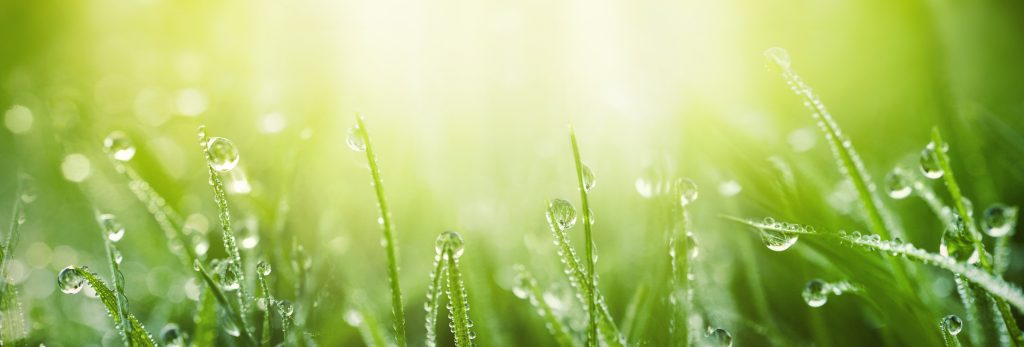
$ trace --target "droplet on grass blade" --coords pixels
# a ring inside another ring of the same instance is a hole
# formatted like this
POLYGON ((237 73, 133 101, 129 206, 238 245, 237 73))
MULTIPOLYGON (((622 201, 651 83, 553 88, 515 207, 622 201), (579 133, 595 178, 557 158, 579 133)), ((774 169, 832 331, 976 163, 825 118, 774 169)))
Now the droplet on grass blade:
POLYGON ((349 148, 353 150, 353 151, 362 152, 366 150, 366 143, 364 138, 362 132, 361 128, 357 125, 353 125, 348 131, 346 142, 349 148))
POLYGON ((892 171, 888 173, 885 179, 886 190, 889 196, 894 199, 903 199, 909 196, 912 192, 912 188, 910 180, 907 176, 907 173, 901 168, 897 167, 892 171))
POLYGON ((691 180, 687 178, 680 178, 675 181, 675 187, 678 193, 679 193, 680 203, 682 206, 686 206, 689 204, 694 202, 698 197, 698 192, 696 184, 691 180))
POLYGON ((944 171, 939 164, 936 152, 935 151, 935 146, 933 142, 930 142, 922 151, 920 157, 920 168, 924 176, 931 179, 939 179, 944 175, 944 171))
POLYGON ((820 307, 827 303, 829 288, 829 284, 819 279, 814 279, 807 283, 802 293, 802 296, 806 304, 811 307, 820 307))
POLYGON ((763 242, 768 249, 778 252, 786 251, 798 241, 798 235, 794 233, 788 233, 780 231, 768 229, 761 229, 760 232, 763 242))
POLYGON ((128 161, 132 159, 136 153, 136 149, 132 140, 123 131, 114 131, 105 138, 103 142, 104 147, 108 154, 118 161, 128 161))
POLYGON ((584 164, 581 168, 583 184, 584 190, 589 193, 593 188, 596 184, 596 178, 591 168, 584 164))
POLYGON ((575 225, 577 217, 576 216, 576 211, 573 205, 568 201, 561 199, 555 199, 549 203, 547 216, 550 222, 555 225, 561 230, 567 230, 571 228, 575 225))
POLYGON ((268 276, 271 274, 272 270, 270 266, 267 262, 263 261, 259 261, 257 265, 257 271, 263 276, 268 276))
POLYGON ((717 347, 732 347, 732 337, 730 333, 726 330, 721 328, 714 328, 708 327, 706 336, 710 345, 717 347))
POLYGON ((950 334, 954 336, 958 335, 961 331, 963 326, 963 322, 958 316, 954 315, 948 315, 943 319, 942 324, 944 329, 950 334))
POLYGON ((210 156, 210 163, 214 170, 221 172, 227 172, 235 168, 239 161, 239 154, 237 149, 231 141, 225 138, 219 137, 213 137, 208 140, 207 146, 210 156))
POLYGON ((1002 237, 1010 234, 1015 226, 1018 213, 1017 207, 1011 207, 996 203, 985 210, 983 220, 983 225, 987 234, 992 237, 1002 237))
POLYGON ((98 219, 102 227, 107 238, 112 242, 119 242, 123 237, 125 233, 125 229, 116 219, 116 217, 110 214, 101 214, 98 219))
POLYGON ((457 233, 453 231, 445 231, 438 236, 435 242, 435 251, 442 255, 446 249, 450 251, 452 256, 457 260, 463 254, 464 248, 464 243, 462 237, 457 233))
POLYGON ((75 294, 81 291, 85 283, 85 278, 80 269, 74 266, 68 266, 62 270, 58 275, 58 286, 63 293, 68 294, 75 294))

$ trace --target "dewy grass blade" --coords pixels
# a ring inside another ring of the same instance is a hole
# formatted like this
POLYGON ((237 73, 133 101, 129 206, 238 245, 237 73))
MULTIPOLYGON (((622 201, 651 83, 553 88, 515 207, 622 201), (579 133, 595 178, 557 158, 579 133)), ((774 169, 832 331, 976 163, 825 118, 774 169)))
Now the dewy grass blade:
MULTIPOLYGON (((129 311, 127 299, 125 292, 125 281, 124 274, 120 271, 121 256, 120 252, 113 241, 115 239, 119 241, 123 236, 125 232, 123 226, 117 221, 113 215, 105 214, 101 214, 97 212, 96 220, 99 225, 107 256, 110 267, 114 285, 114 292, 117 303, 117 308, 113 313, 118 315, 122 321, 126 320, 129 311)), ((128 324, 122 324, 118 326, 120 330, 123 338, 127 340, 131 333, 132 326, 128 324)))
POLYGON ((241 313, 234 308, 223 291, 218 284, 208 272, 200 261, 194 262, 194 269, 198 271, 217 301, 227 313, 229 317, 240 329, 239 338, 244 345, 251 346, 256 345, 255 341, 250 334, 248 329, 244 329, 245 321, 241 313))
POLYGON ((65 293, 72 294, 79 292, 84 283, 88 283, 95 291, 118 327, 123 324, 130 326, 130 334, 125 337, 128 346, 156 346, 155 342, 138 319, 131 312, 126 312, 123 317, 117 313, 120 309, 119 300, 116 293, 110 289, 96 274, 91 272, 87 267, 69 266, 58 275, 58 284, 65 293))
POLYGON ((459 234, 451 231, 445 231, 439 235, 435 243, 435 249, 440 251, 442 255, 442 261, 446 262, 446 293, 448 300, 447 306, 449 313, 450 327, 455 339, 455 346, 460 347, 469 347, 474 345, 475 334, 472 330, 473 324, 469 316, 469 309, 468 296, 459 266, 459 259, 464 251, 464 242, 459 234))
POLYGON ((592 234, 591 219, 586 186, 585 188, 583 165, 580 158, 576 136, 574 130, 570 127, 570 137, 573 151, 573 155, 577 176, 578 187, 580 194, 585 236, 586 257, 585 261, 587 278, 583 285, 587 287, 589 291, 587 296, 588 330, 588 345, 593 347, 599 345, 598 340, 598 325, 597 320, 598 302, 595 294, 596 288, 595 282, 596 275, 594 254, 595 248, 592 234))
POLYGON ((23 314, 17 295, 17 290, 8 278, 7 265, 12 256, 20 238, 20 227, 26 220, 25 206, 30 202, 24 198, 29 190, 30 178, 22 174, 12 210, 11 223, 8 234, 0 250, 0 308, 4 313, 0 319, 1 328, 0 333, 0 345, 16 344, 20 340, 27 336, 23 314))
POLYGON ((425 311, 425 327, 426 331, 425 342, 426 346, 432 347, 437 345, 436 327, 440 302, 444 292, 443 288, 447 262, 443 261, 443 250, 435 252, 433 271, 431 273, 426 295, 427 301, 424 306, 425 311))
POLYGON ((961 344, 957 336, 961 330, 963 324, 959 317, 953 315, 949 315, 940 320, 938 327, 942 335, 945 347, 960 347, 961 344))
POLYGON ((370 169, 377 198, 388 261, 388 277, 392 298, 393 327, 398 346, 403 347, 407 346, 406 337, 406 328, 402 295, 399 277, 399 264, 397 239, 394 235, 392 219, 385 196, 380 170, 375 153, 362 116, 356 115, 357 124, 350 132, 348 140, 349 147, 358 151, 365 151, 370 169))
POLYGON ((516 274, 516 283, 513 289, 514 295, 522 299, 526 299, 535 309, 545 322, 545 325, 560 347, 572 347, 578 345, 567 327, 555 313, 551 306, 544 300, 544 292, 539 286, 535 278, 521 265, 517 265, 513 267, 516 274))

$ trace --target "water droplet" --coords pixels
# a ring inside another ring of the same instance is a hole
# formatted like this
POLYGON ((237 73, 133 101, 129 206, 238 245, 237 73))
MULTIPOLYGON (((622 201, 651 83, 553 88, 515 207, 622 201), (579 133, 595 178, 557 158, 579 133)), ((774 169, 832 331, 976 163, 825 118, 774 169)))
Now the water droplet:
POLYGON ((453 231, 445 231, 438 236, 435 242, 435 250, 439 255, 447 248, 456 259, 460 257, 464 251, 464 243, 462 237, 457 233, 453 231))
POLYGON ((121 252, 117 249, 113 247, 112 252, 115 263, 120 264, 121 264, 123 260, 123 256, 121 252))
POLYGON ((828 298, 829 284, 819 279, 814 279, 807 283, 802 293, 802 296, 805 302, 811 307, 820 307, 827 303, 828 298))
POLYGON ((184 346, 184 338, 181 333, 180 329, 178 325, 174 323, 169 323, 161 329, 160 336, 165 346, 170 347, 179 347, 184 346))
POLYGON ((920 157, 920 167, 924 176, 931 179, 939 179, 945 174, 938 162, 936 154, 934 150, 934 143, 930 142, 922 151, 920 157))
POLYGON ((588 209, 588 213, 589 223, 590 225, 594 225, 595 223, 595 215, 592 209, 588 209))
POLYGON ((354 125, 348 130, 348 134, 346 142, 349 148, 353 150, 358 152, 362 152, 366 150, 366 143, 363 136, 362 131, 358 125, 354 125))
POLYGON ((240 329, 232 319, 224 320, 222 325, 225 331, 228 335, 236 337, 240 336, 240 329))
POLYGON ((239 161, 239 154, 237 149, 231 141, 225 138, 219 137, 213 137, 209 139, 207 146, 210 156, 210 163, 214 170, 221 172, 227 172, 235 168, 239 161))
POLYGON ((585 191, 589 193, 593 188, 596 184, 596 179, 594 174, 591 168, 585 164, 581 166, 583 185, 585 191))
POLYGON ((279 313, 285 318, 289 318, 293 315, 294 311, 294 306, 289 302, 285 300, 281 300, 276 302, 279 313))
POLYGON ((547 213, 548 221, 555 225, 561 230, 566 230, 571 228, 575 225, 577 217, 576 216, 576 211, 573 205, 568 201, 561 199, 555 199, 549 204, 547 213))
POLYGON ((761 229, 761 234, 762 240, 766 247, 773 251, 780 252, 784 251, 788 249, 798 241, 798 235, 793 233, 787 233, 775 230, 767 229, 761 229))
POLYGON ((780 47, 773 47, 768 49, 764 53, 765 57, 767 58, 771 68, 785 70, 789 70, 791 66, 791 61, 787 51, 780 47))
POLYGON ((968 239, 966 227, 960 216, 954 214, 951 221, 944 232, 940 242, 939 252, 942 256, 953 259, 957 261, 965 261, 970 264, 976 263, 981 259, 978 251, 968 239))
POLYGON ((910 179, 907 176, 906 172, 904 172, 902 168, 897 168, 888 173, 885 179, 886 188, 889 196, 894 199, 903 199, 907 197, 911 194, 912 190, 910 179))
POLYGON ((257 271, 263 276, 268 276, 271 274, 272 270, 270 266, 267 262, 263 261, 259 261, 257 265, 257 271))
POLYGON ((770 217, 765 217, 763 220, 763 224, 770 226, 774 225, 776 222, 774 218, 770 217))
POLYGON ((68 294, 75 294, 81 291, 85 283, 85 278, 82 272, 85 268, 80 269, 74 266, 68 266, 62 270, 58 275, 58 286, 63 293, 68 294))
POLYGON ((195 259, 193 262, 193 267, 194 271, 200 271, 201 267, 202 269, 202 264, 200 260, 199 259, 195 259))
POLYGON ((38 193, 36 187, 35 180, 29 176, 23 175, 21 180, 20 193, 20 198, 22 202, 26 204, 30 204, 34 202, 38 197, 38 193))
POLYGON ((220 283, 222 287, 225 291, 231 291, 238 290, 240 287, 239 279, 237 273, 230 267, 224 271, 220 278, 220 283))
POLYGON ((1015 226, 1018 213, 1017 207, 1011 207, 996 203, 985 210, 983 218, 983 224, 987 234, 992 237, 1000 237, 1008 235, 1012 231, 1015 226))
POLYGON ((709 341, 710 345, 718 347, 732 347, 732 336, 727 330, 719 328, 714 328, 708 327, 707 337, 709 341))
POLYGON ((108 154, 112 156, 115 159, 121 161, 128 161, 132 159, 136 153, 136 149, 132 140, 122 131, 114 131, 105 138, 103 142, 104 147, 108 154))
POLYGON ((692 260, 697 258, 699 254, 699 249, 698 244, 696 240, 691 233, 685 237, 687 237, 687 253, 690 259, 692 260))
POLYGON ((97 217, 108 239, 112 242, 119 242, 123 237, 125 233, 125 229, 116 219, 116 217, 110 214, 103 214, 97 217))
POLYGON ((680 203, 682 206, 686 206, 689 204, 694 202, 698 197, 698 192, 696 184, 691 180, 687 178, 680 178, 675 181, 675 186, 680 197, 680 203))
POLYGON ((962 320, 958 316, 954 315, 949 315, 943 318, 942 324, 944 329, 950 334, 955 336, 959 334, 962 329, 963 325, 962 320))

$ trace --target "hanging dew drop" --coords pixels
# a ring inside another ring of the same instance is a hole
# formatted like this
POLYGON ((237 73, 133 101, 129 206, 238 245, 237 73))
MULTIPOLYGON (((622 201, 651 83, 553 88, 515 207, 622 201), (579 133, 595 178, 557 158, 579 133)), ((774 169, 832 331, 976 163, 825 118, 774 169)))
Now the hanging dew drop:
POLYGON ((285 300, 279 300, 276 304, 278 310, 281 315, 286 318, 291 318, 294 312, 294 306, 289 302, 285 300))
POLYGON ((219 137, 213 137, 208 140, 207 146, 210 157, 210 164, 217 172, 228 172, 236 167, 239 161, 239 154, 237 149, 231 141, 225 138, 219 137))
POLYGON ((58 286, 63 293, 68 294, 75 294, 81 291, 85 283, 85 278, 82 271, 87 271, 87 268, 80 269, 74 266, 69 266, 61 270, 58 276, 58 286))
POLYGON ((169 323, 161 329, 160 336, 165 346, 170 347, 184 347, 184 338, 181 333, 180 329, 178 325, 174 323, 169 323))
POLYGON ((576 211, 573 205, 568 201, 561 199, 556 199, 549 203, 547 216, 550 222, 555 225, 561 230, 567 230, 571 228, 575 225, 577 217, 576 216, 576 211))
POLYGON ((353 151, 362 152, 366 150, 366 143, 363 136, 362 131, 358 125, 353 125, 348 131, 346 142, 349 148, 353 150, 353 151))
POLYGON ((786 251, 798 241, 798 235, 793 233, 787 233, 775 230, 767 229, 760 230, 760 231, 763 242, 768 249, 778 252, 786 251))
POLYGON ((435 251, 441 254, 447 249, 454 258, 457 259, 464 253, 464 243, 462 237, 457 233, 453 231, 445 231, 438 236, 435 242, 435 251))
POLYGON ((584 190, 589 193, 593 188, 596 184, 596 178, 593 172, 590 167, 584 164, 581 168, 582 177, 584 190))
POLYGON ((116 219, 116 217, 110 214, 103 214, 97 217, 108 239, 112 242, 119 242, 123 237, 125 233, 125 229, 116 219))
POLYGON ((934 149, 934 143, 930 142, 922 151, 920 157, 920 167, 924 176, 931 179, 940 179, 944 174, 944 172, 938 163, 937 156, 934 149))
POLYGON ((272 270, 270 266, 267 262, 263 261, 259 261, 257 265, 257 271, 263 276, 268 276, 271 274, 272 270))
POLYGON ((113 248, 112 251, 113 256, 116 264, 121 264, 123 260, 123 257, 121 252, 115 248, 113 248))
POLYGON ((963 322, 958 316, 954 315, 948 315, 943 319, 942 324, 944 329, 950 334, 956 336, 961 332, 963 326, 963 322))
POLYGON ((104 147, 108 154, 118 161, 126 162, 132 159, 136 153, 136 149, 131 139, 122 131, 114 131, 107 136, 103 141, 104 147))
POLYGON ((711 346, 720 347, 732 347, 732 336, 727 330, 719 328, 714 328, 708 327, 707 338, 711 346))
POLYGON ((910 180, 907 176, 906 172, 904 172, 902 168, 897 168, 887 174, 885 180, 886 188, 889 196, 894 199, 903 199, 909 196, 912 191, 910 180))
POLYGON ((698 197, 698 192, 696 184, 691 180, 687 178, 680 178, 675 181, 675 188, 676 188, 680 198, 680 203, 682 206, 686 206, 689 204, 694 202, 698 197))
POLYGON ((819 279, 814 279, 807 283, 802 293, 802 296, 806 304, 811 307, 820 307, 827 303, 829 288, 829 284, 819 279))
POLYGON ((221 277, 220 283, 222 287, 225 291, 231 291, 238 290, 240 286, 237 275, 235 271, 229 268, 225 270, 221 277))
POLYGON ((592 209, 588 209, 588 213, 589 223, 590 225, 594 225, 595 223, 595 215, 592 209))
POLYGON ((983 218, 983 222, 984 228, 987 234, 992 237, 1002 237, 1011 233, 1015 226, 1019 210, 1015 207, 1011 207, 1000 204, 994 204, 985 210, 983 218))

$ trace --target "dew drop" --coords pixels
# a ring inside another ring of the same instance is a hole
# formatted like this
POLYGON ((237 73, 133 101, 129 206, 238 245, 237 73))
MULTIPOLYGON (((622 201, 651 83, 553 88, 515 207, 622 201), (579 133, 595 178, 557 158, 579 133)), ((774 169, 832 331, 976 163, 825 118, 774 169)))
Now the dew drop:
POLYGON ((366 143, 363 136, 361 129, 358 125, 355 125, 349 128, 346 142, 349 148, 353 150, 358 152, 362 152, 366 150, 366 143))
POLYGON ((225 331, 228 335, 236 337, 240 336, 241 331, 240 330, 233 320, 229 319, 223 321, 225 322, 222 325, 225 331))
POLYGON ((768 60, 768 62, 772 68, 784 70, 789 70, 791 66, 791 61, 787 51, 785 49, 778 47, 773 47, 768 49, 763 53, 768 60))
POLYGON ((270 266, 267 262, 263 261, 259 261, 257 265, 257 271, 263 276, 268 276, 271 274, 272 270, 270 266))
POLYGON ((239 279, 237 273, 229 268, 225 270, 220 279, 220 283, 222 287, 226 291, 231 291, 238 290, 240 287, 239 279))
POLYGON ((281 300, 276 302, 278 311, 281 315, 286 318, 290 318, 294 312, 294 306, 289 302, 285 300, 281 300))
POLYGON ((689 204, 694 202, 698 197, 698 192, 696 184, 691 180, 687 178, 680 178, 675 181, 675 187, 679 193, 680 203, 682 206, 686 206, 689 204))
POLYGON ((568 201, 561 199, 555 199, 549 204, 547 216, 549 221, 550 222, 555 225, 561 230, 566 230, 572 228, 575 224, 577 219, 576 215, 576 211, 573 205, 568 201))
POLYGON ((435 242, 435 251, 439 254, 443 254, 442 252, 447 248, 456 260, 464 253, 464 243, 462 237, 457 233, 453 231, 445 231, 438 236, 435 242))
POLYGON ((707 337, 709 341, 710 345, 718 347, 732 347, 732 336, 727 330, 719 328, 714 328, 708 327, 707 337))
POLYGON ((58 275, 58 286, 63 293, 68 294, 75 294, 81 291, 85 283, 85 278, 82 272, 85 268, 80 269, 74 266, 68 266, 62 270, 58 275))
POLYGON ((773 251, 780 252, 787 250, 796 243, 798 239, 798 235, 793 233, 787 233, 775 230, 763 229, 761 231, 762 240, 766 247, 773 251))
POLYGON ((98 219, 108 239, 112 242, 119 242, 123 237, 125 233, 125 228, 117 221, 116 217, 110 214, 103 214, 98 217, 98 219))
POLYGON ((584 164, 581 168, 582 177, 583 185, 584 190, 589 193, 593 188, 596 184, 596 178, 591 168, 584 164))
POLYGON ((698 244, 696 240, 692 234, 687 234, 687 254, 691 260, 695 259, 698 257, 700 249, 699 250, 698 244))
POLYGON ((112 156, 115 159, 121 161, 128 161, 132 159, 136 153, 136 149, 132 140, 123 131, 114 131, 105 138, 103 142, 104 147, 108 154, 112 156))
POLYGON ((116 264, 121 264, 123 260, 123 256, 121 252, 115 248, 113 248, 112 251, 113 256, 116 264))
POLYGON ((939 179, 945 174, 938 162, 934 147, 934 143, 930 142, 922 151, 920 157, 920 167, 924 176, 931 179, 939 179))
POLYGON ((225 138, 219 137, 211 137, 208 142, 207 145, 210 156, 210 164, 217 172, 227 172, 235 168, 239 161, 239 154, 237 149, 231 141, 225 138))
POLYGON ((958 316, 954 315, 949 315, 943 318, 942 324, 944 329, 950 334, 956 336, 961 332, 963 326, 963 322, 958 316))
POLYGON ((595 223, 595 215, 593 210, 592 209, 588 209, 588 213, 589 223, 590 225, 594 225, 595 223))
POLYGON ((992 237, 1002 237, 1010 234, 1015 226, 1018 213, 1017 207, 1011 207, 997 203, 987 208, 984 213, 983 219, 983 223, 986 233, 992 237))
POLYGON ((912 189, 909 178, 902 168, 897 168, 888 173, 885 179, 886 188, 889 196, 894 199, 903 199, 911 195, 912 189))
POLYGON ((201 261, 199 259, 195 259, 193 262, 193 267, 194 271, 200 271, 200 270, 202 267, 201 261))
POLYGON ((805 302, 811 307, 820 307, 827 303, 828 298, 829 284, 819 279, 814 279, 807 283, 802 293, 802 296, 805 302))
POLYGON ((161 329, 160 336, 165 346, 170 347, 180 347, 184 346, 184 338, 181 333, 180 329, 178 325, 174 323, 169 323, 161 329))

